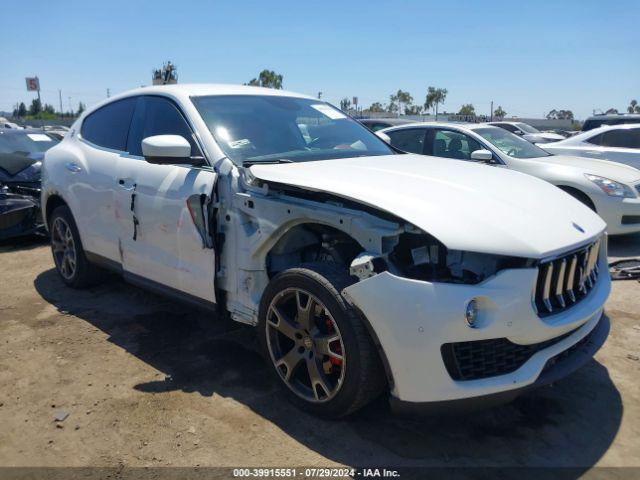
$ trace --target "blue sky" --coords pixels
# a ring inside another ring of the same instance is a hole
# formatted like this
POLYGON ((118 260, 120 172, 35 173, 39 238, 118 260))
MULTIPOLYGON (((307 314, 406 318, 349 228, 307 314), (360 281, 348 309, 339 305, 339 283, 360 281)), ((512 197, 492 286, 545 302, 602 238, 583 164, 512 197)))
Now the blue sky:
POLYGON ((43 100, 59 108, 58 89, 62 90, 64 109, 81 101, 90 104, 105 98, 107 87, 114 93, 150 83, 151 69, 170 59, 177 64, 180 82, 244 83, 266 67, 284 75, 284 88, 313 95, 322 90, 324 99, 337 104, 341 98, 357 96, 365 107, 374 101, 387 102, 390 94, 399 88, 410 91, 416 102, 423 103, 428 85, 444 87, 450 91, 443 109, 456 112, 463 103, 472 103, 480 113, 488 113, 491 99, 510 114, 538 117, 552 108, 572 109, 578 119, 590 115, 593 109, 626 108, 631 98, 640 99, 640 1, 541 0, 535 1, 404 1, 386 2, 354 0, 312 2, 296 1, 119 1, 4 2, 0 12, 2 44, 0 48, 0 110, 10 110, 17 101, 29 102, 34 95, 26 92, 24 76, 39 75, 43 100))

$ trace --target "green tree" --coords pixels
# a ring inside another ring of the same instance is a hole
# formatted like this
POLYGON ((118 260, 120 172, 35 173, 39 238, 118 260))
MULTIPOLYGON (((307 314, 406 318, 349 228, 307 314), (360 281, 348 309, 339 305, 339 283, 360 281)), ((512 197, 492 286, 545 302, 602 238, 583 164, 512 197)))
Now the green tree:
POLYGON ((403 91, 400 89, 394 94, 390 95, 390 105, 392 104, 396 106, 393 109, 394 111, 401 112, 403 111, 402 106, 403 104, 405 106, 405 110, 413 101, 413 98, 409 92, 403 91))
POLYGON ((458 113, 458 115, 465 115, 470 116, 475 115, 475 107, 471 104, 463 104, 458 113))
POLYGON ((422 106, 416 105, 408 105, 405 109, 405 114, 408 115, 420 115, 422 112, 422 106))
POLYGON ((76 116, 80 116, 86 109, 86 107, 84 103, 83 102, 79 102, 78 107, 76 114, 76 116))
POLYGON ((500 106, 498 106, 498 108, 494 110, 493 114, 495 118, 501 119, 505 118, 507 114, 507 112, 503 110, 504 109, 500 106))
POLYGON ((258 78, 254 78, 248 82, 248 85, 266 87, 264 88, 282 89, 283 76, 271 70, 265 69, 259 73, 258 78))
POLYGON ((427 110, 433 108, 435 112, 436 120, 438 115, 438 105, 443 104, 445 100, 448 93, 447 89, 437 88, 430 86, 427 93, 424 105, 424 109, 427 110))
POLYGON ((384 109, 383 105, 379 102, 375 102, 367 109, 371 112, 382 112, 385 110, 384 109))
POLYGON ((43 112, 49 114, 55 114, 55 109, 52 105, 48 104, 45 104, 43 108, 43 112))
POLYGON ((351 105, 351 101, 346 97, 340 101, 340 109, 345 112, 349 112, 347 111, 349 110, 351 105))
POLYGON ((28 111, 29 115, 37 115, 42 112, 42 105, 40 99, 36 98, 37 99, 33 99, 30 107, 28 111))
POLYGON ((564 119, 573 120, 574 118, 573 112, 570 110, 560 110, 552 109, 546 116, 547 119, 564 119))
POLYGON ((627 112, 630 113, 640 113, 640 106, 637 101, 638 100, 632 99, 634 100, 631 100, 630 104, 627 108, 627 112))

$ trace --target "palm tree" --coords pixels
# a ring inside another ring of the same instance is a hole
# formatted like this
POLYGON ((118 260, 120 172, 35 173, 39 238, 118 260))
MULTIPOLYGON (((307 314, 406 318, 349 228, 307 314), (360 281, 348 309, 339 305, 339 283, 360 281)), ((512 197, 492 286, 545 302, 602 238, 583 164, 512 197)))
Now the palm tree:
POLYGON ((502 119, 507 116, 507 112, 503 110, 501 106, 498 106, 498 107, 493 113, 494 116, 499 119, 502 119))
POLYGON ((427 94, 424 106, 425 110, 433 108, 435 109, 436 122, 438 117, 438 105, 444 102, 448 93, 447 89, 437 88, 430 86, 427 94))

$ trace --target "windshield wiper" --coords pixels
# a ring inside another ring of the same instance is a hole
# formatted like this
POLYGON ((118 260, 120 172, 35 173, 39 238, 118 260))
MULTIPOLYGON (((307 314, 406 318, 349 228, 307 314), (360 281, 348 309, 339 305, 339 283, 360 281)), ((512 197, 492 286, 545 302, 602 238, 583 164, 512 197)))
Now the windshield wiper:
POLYGON ((243 167, 249 167, 256 164, 275 164, 294 163, 292 160, 288 159, 271 159, 267 160, 246 160, 242 162, 243 167))

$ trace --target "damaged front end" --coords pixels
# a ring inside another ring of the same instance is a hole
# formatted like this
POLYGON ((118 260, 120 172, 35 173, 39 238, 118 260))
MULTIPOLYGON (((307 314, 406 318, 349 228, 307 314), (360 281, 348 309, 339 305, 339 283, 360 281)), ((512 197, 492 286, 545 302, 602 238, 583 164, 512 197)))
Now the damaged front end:
POLYGON ((42 153, 28 155, 6 154, 0 155, 0 240, 21 236, 36 234, 44 234, 45 232, 40 206, 41 181, 40 176, 42 161, 42 153))
POLYGON ((36 196, 14 193, 8 187, 4 186, 0 188, 0 240, 4 240, 10 238, 19 236, 35 234, 44 232, 39 200, 36 196))
POLYGON ((350 266, 350 273, 362 280, 383 271, 388 271, 397 276, 420 281, 465 284, 471 285, 480 283, 504 269, 531 268, 536 262, 532 259, 449 249, 434 237, 410 225, 405 225, 405 232, 399 235, 392 251, 385 255, 371 255, 369 251, 363 253, 354 259, 350 266))

